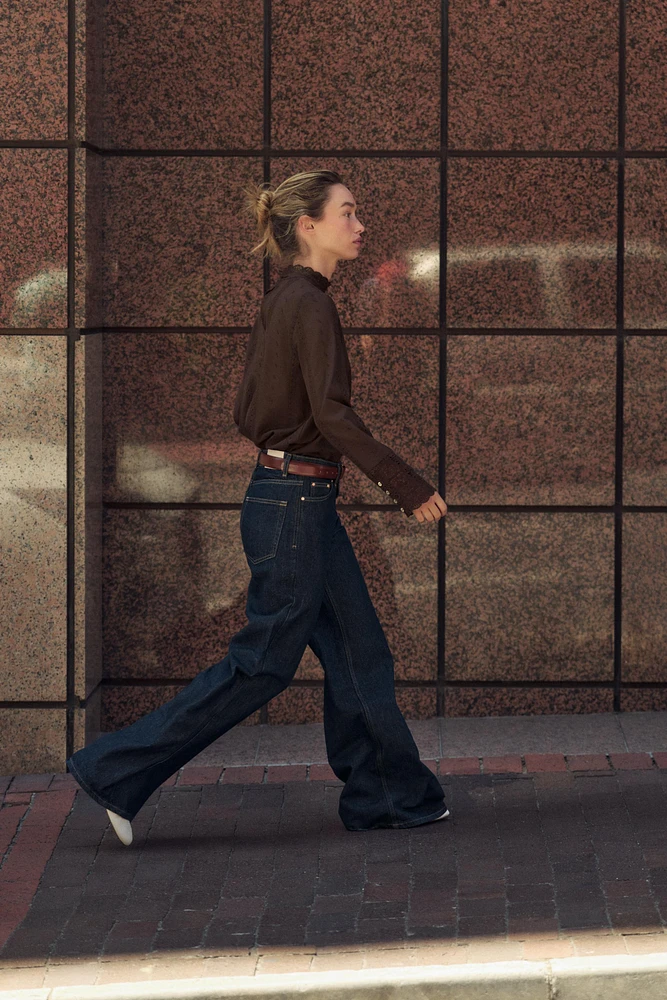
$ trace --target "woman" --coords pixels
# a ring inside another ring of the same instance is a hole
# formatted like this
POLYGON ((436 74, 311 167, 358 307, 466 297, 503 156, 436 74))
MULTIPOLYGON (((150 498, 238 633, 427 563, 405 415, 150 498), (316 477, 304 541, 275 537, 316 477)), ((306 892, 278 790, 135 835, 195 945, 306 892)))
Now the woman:
POLYGON ((345 454, 399 506, 404 515, 431 522, 447 512, 441 495, 388 447, 376 439, 350 405, 350 368, 337 311, 327 291, 338 259, 356 259, 364 227, 356 216, 354 197, 334 171, 318 170, 292 175, 272 192, 253 184, 244 192, 262 240, 251 252, 262 250, 288 267, 264 298, 248 341, 244 375, 235 400, 233 417, 241 433, 260 449, 244 498, 240 519, 241 540, 251 572, 246 609, 248 623, 231 639, 226 656, 200 674, 171 700, 122 730, 104 735, 69 758, 66 765, 83 789, 106 810, 118 835, 125 845, 132 842, 131 821, 151 793, 193 756, 288 686, 309 644, 324 668, 324 730, 329 763, 343 785, 339 802, 340 819, 349 831, 411 827, 448 817, 440 782, 420 760, 414 740, 395 700, 393 659, 352 547, 335 505, 345 454))

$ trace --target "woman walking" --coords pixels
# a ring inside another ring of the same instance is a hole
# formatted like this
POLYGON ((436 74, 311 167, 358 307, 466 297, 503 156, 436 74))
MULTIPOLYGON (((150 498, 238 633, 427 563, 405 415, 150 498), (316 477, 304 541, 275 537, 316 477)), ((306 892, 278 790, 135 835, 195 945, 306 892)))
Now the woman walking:
POLYGON ((324 731, 329 764, 343 784, 339 802, 339 816, 348 831, 413 827, 448 816, 440 782, 420 760, 415 742, 395 699, 393 659, 354 552, 335 505, 345 455, 397 504, 404 515, 431 522, 446 513, 446 504, 438 492, 391 449, 376 439, 350 405, 350 367, 338 314, 328 290, 337 261, 357 258, 362 231, 353 195, 335 171, 317 170, 294 174, 272 191, 252 184, 245 192, 262 241, 255 248, 288 266, 263 299, 248 342, 244 375, 233 408, 238 430, 258 447, 257 460, 245 493, 240 520, 241 539, 251 573, 246 605, 247 623, 230 641, 225 657, 200 673, 171 700, 120 731, 105 734, 67 759, 67 767, 84 790, 107 811, 118 836, 126 845, 132 842, 131 820, 154 790, 201 750, 289 686, 308 644, 324 669, 324 731))

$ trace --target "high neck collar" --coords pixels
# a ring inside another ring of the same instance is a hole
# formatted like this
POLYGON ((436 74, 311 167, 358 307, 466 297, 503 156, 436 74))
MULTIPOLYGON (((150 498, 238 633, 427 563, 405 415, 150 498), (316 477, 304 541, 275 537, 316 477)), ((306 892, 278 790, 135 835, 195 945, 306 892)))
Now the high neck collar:
POLYGON ((322 290, 326 292, 332 282, 324 275, 320 272, 308 266, 293 263, 288 266, 286 271, 286 275, 293 274, 299 274, 303 276, 313 284, 322 290))

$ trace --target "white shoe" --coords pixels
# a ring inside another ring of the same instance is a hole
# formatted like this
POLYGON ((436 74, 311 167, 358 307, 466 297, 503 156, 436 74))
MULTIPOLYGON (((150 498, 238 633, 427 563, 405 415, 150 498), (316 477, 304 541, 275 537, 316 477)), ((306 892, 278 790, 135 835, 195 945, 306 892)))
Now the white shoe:
POLYGON ((118 837, 124 845, 128 846, 132 843, 133 837, 131 822, 112 811, 107 808, 107 812, 113 827, 118 837))
POLYGON ((436 821, 447 818, 450 814, 448 809, 446 808, 444 812, 440 816, 436 817, 434 821, 436 821))

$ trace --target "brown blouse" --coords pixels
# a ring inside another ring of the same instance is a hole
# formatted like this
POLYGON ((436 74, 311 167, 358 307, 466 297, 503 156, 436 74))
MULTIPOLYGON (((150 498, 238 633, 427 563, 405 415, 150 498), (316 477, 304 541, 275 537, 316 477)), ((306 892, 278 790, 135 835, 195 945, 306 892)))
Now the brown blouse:
POLYGON ((274 449, 339 462, 343 454, 390 497, 408 517, 437 490, 386 445, 377 440, 350 404, 351 374, 346 346, 336 306, 327 291, 330 281, 326 276, 309 267, 292 263, 264 297, 247 344, 244 375, 235 399, 233 416, 240 433, 262 449, 274 449))

